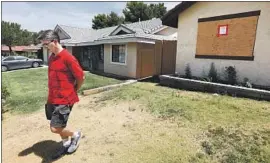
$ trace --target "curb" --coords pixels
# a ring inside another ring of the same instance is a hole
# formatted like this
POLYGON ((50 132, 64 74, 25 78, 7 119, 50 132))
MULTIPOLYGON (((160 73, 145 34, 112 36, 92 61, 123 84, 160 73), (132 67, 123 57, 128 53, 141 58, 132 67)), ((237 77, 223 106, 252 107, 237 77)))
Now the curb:
POLYGON ((160 78, 160 84, 166 86, 183 89, 192 91, 196 91, 212 93, 227 94, 236 97, 242 97, 254 99, 259 100, 263 100, 270 101, 270 91, 257 89, 242 87, 217 83, 195 80, 169 76, 167 75, 161 75, 160 78))
POLYGON ((137 82, 137 80, 129 80, 123 83, 111 85, 97 88, 92 89, 83 91, 82 95, 83 94, 85 96, 95 94, 106 91, 111 90, 111 89, 120 87, 126 85, 132 84, 137 82))
POLYGON ((11 70, 4 72, 1 73, 9 73, 21 71, 29 71, 38 69, 47 68, 49 67, 47 66, 39 66, 41 67, 33 68, 27 68, 17 69, 11 70))

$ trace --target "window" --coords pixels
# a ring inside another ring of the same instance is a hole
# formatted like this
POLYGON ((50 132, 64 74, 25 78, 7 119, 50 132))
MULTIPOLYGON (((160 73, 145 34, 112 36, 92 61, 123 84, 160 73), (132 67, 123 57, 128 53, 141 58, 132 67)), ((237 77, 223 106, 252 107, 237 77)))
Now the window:
POLYGON ((219 25, 218 28, 218 37, 221 36, 228 35, 228 25, 219 25))
POLYGON ((120 63, 125 64, 126 56, 126 45, 112 45, 112 62, 116 63, 120 63))
POLYGON ((16 56, 16 60, 26 60, 27 58, 22 56, 18 56, 17 58, 16 56))
POLYGON ((16 59, 13 57, 8 57, 3 60, 4 61, 11 61, 16 59))

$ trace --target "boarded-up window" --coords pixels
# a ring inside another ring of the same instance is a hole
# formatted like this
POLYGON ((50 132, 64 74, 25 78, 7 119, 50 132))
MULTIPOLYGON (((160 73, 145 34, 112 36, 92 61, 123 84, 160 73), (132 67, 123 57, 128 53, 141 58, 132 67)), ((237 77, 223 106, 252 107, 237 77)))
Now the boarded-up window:
POLYGON ((257 11, 255 14, 239 14, 220 16, 216 17, 199 19, 198 24, 198 30, 196 52, 196 58, 214 58, 235 59, 233 58, 244 59, 253 58, 253 51, 255 43, 256 36, 256 32, 259 15, 257 11))

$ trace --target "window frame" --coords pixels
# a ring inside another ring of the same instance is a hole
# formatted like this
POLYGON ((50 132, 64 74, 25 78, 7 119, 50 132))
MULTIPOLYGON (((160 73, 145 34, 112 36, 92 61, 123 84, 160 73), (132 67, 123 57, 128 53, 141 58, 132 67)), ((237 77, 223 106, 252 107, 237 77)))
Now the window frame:
POLYGON ((111 44, 110 47, 110 63, 112 64, 123 65, 127 65, 127 55, 128 57, 127 48, 127 44, 111 44), (118 62, 114 62, 113 59, 113 46, 118 46, 116 45, 121 46, 123 45, 125 48, 125 62, 124 63, 118 62))
POLYGON ((228 29, 229 25, 227 24, 223 25, 218 25, 218 30, 217 37, 226 36, 228 36, 228 29), (223 34, 220 33, 220 31, 222 27, 225 27, 226 28, 226 32, 223 34))

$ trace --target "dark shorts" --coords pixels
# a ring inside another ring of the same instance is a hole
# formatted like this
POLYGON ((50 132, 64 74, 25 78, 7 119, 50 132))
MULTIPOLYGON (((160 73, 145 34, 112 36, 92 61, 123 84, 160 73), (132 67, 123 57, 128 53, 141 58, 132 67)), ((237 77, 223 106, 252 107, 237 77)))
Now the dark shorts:
POLYGON ((50 104, 46 104, 45 107, 45 111, 47 119, 51 121, 50 124, 51 127, 57 127, 64 128, 66 127, 70 112, 71 112, 73 105, 64 105, 50 104))

